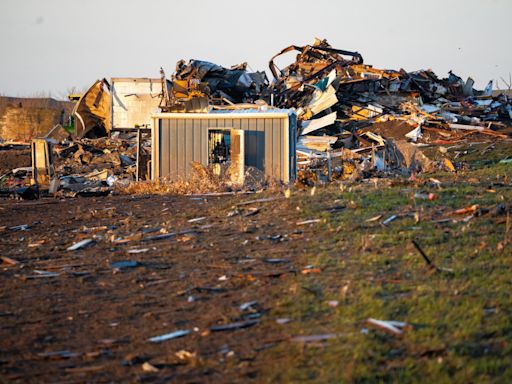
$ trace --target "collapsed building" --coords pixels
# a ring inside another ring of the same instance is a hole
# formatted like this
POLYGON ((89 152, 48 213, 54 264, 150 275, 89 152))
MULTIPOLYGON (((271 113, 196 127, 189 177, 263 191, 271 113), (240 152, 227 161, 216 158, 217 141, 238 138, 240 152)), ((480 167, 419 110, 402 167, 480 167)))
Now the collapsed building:
POLYGON ((104 187, 108 180, 176 179, 189 177, 193 163, 215 168, 217 173, 231 177, 239 185, 243 184, 243 168, 255 168, 265 177, 287 183, 296 180, 307 183, 391 173, 406 174, 444 166, 429 159, 421 151, 421 145, 448 144, 479 137, 506 139, 511 137, 512 101, 506 93, 496 93, 491 80, 483 91, 474 89, 474 79, 464 80, 451 72, 443 79, 430 70, 414 71, 378 69, 366 63, 360 53, 333 48, 326 40, 316 39, 312 45, 286 47, 270 59, 269 68, 273 78, 270 83, 265 72, 249 72, 247 62, 227 68, 202 60, 179 61, 169 81, 161 68, 160 78, 117 78, 97 80, 74 107, 75 125, 72 140, 55 144, 56 158, 66 164, 55 167, 55 173, 67 178, 62 184, 70 185, 72 180, 87 180, 72 177, 80 172, 104 187), (289 52, 297 52, 296 60, 281 70, 275 63, 276 59, 289 52))
MULTIPOLYGON (((407 72, 403 70, 381 70, 365 64, 360 53, 334 49, 324 40, 316 40, 314 44, 302 47, 292 46, 285 48, 270 60, 269 66, 274 78, 271 88, 277 106, 296 109, 299 121, 299 136, 298 151, 299 163, 309 170, 320 163, 326 168, 336 168, 330 162, 334 159, 357 162, 360 168, 376 168, 381 171, 390 169, 409 170, 411 164, 427 170, 432 164, 426 161, 414 161, 416 157, 421 157, 419 150, 410 143, 435 144, 454 142, 468 135, 484 135, 500 138, 510 137, 509 125, 512 118, 511 100, 505 95, 492 96, 492 80, 483 91, 474 90, 474 79, 464 80, 450 72, 448 78, 440 79, 430 70, 407 72), (298 51, 297 60, 282 70, 278 69, 274 63, 276 57, 293 50, 298 51)), ((339 176, 345 176, 343 172, 339 176)))

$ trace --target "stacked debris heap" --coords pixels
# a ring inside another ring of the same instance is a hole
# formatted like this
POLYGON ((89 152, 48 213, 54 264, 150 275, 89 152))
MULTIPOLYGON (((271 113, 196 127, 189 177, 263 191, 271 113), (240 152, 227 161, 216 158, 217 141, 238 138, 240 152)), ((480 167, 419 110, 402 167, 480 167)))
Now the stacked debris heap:
POLYGON ((217 105, 251 103, 264 95, 268 88, 268 80, 264 72, 257 72, 251 73, 247 71, 247 63, 235 65, 228 69, 206 61, 196 60, 190 60, 188 64, 181 60, 176 64, 176 71, 173 75, 171 92, 164 96, 162 111, 167 112, 207 112, 208 102, 217 105))
MULTIPOLYGON (((298 152, 299 164, 309 166, 319 158, 325 158, 327 152, 336 157, 366 160, 381 170, 396 166, 400 169, 409 168, 411 163, 419 164, 406 153, 412 150, 410 142, 421 144, 446 144, 479 135, 497 138, 507 138, 511 135, 512 103, 506 94, 493 95, 491 80, 482 92, 473 88, 474 80, 469 78, 465 81, 450 71, 448 78, 441 79, 431 70, 421 70, 413 72, 377 69, 363 62, 363 58, 360 53, 335 49, 325 40, 316 39, 312 46, 288 46, 271 58, 269 66, 274 78, 270 88, 276 106, 283 108, 296 108, 298 117, 299 136, 298 152), (294 62, 281 70, 274 63, 275 58, 292 51, 299 52, 294 62), (396 152, 400 152, 398 161, 391 161, 396 152), (349 154, 346 149, 357 150, 349 154), (370 155, 361 157, 365 152, 370 155)), ((427 170, 426 162, 422 162, 422 170, 427 170)))
MULTIPOLYGON (((351 127, 358 121, 387 121, 405 115, 428 113, 437 118, 449 122, 456 122, 475 125, 485 121, 496 121, 500 118, 511 118, 510 104, 504 95, 492 99, 492 80, 482 92, 472 88, 474 81, 470 77, 466 82, 451 72, 447 79, 439 79, 430 69, 407 73, 403 70, 382 70, 363 63, 362 57, 359 53, 334 49, 324 40, 316 40, 314 44, 302 47, 292 46, 285 48, 271 59, 269 65, 275 79, 271 86, 276 96, 276 102, 281 107, 293 107, 300 110, 300 119, 306 121, 328 109, 334 111, 340 119, 340 127, 351 127), (284 69, 279 71, 274 63, 275 58, 292 50, 300 51, 296 61, 284 69), (414 102, 421 111, 412 110, 403 103, 414 102), (352 60, 345 59, 342 54, 352 56, 352 60)), ((413 118, 401 117, 413 125, 418 125, 418 121, 413 118)))

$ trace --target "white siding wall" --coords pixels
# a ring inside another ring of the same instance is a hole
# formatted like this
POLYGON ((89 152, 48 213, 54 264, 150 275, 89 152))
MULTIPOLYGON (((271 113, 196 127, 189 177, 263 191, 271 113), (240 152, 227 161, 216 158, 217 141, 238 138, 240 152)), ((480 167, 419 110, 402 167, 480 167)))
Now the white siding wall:
POLYGON ((152 121, 151 117, 157 110, 160 100, 159 95, 162 89, 160 79, 127 79, 114 79, 112 81, 113 113, 112 126, 115 128, 128 128, 145 125, 151 127, 152 121))

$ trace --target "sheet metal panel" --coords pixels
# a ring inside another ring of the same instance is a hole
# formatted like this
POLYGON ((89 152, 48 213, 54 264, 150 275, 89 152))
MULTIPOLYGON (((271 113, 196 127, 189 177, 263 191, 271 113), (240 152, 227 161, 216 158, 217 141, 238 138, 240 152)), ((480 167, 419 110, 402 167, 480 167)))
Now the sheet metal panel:
POLYGON ((171 134, 175 132, 172 126, 175 122, 174 120, 169 120, 165 123, 167 123, 165 127, 161 133, 161 148, 170 148, 170 151, 160 151, 161 155, 160 162, 161 160, 161 175, 165 177, 173 177, 173 169, 171 163, 171 153, 174 153, 171 147, 171 134))
POLYGON ((167 163, 168 171, 162 175, 165 177, 168 175, 172 180, 177 177, 176 169, 177 171, 177 158, 179 155, 176 150, 177 130, 177 120, 170 120, 170 126, 167 132, 163 133, 169 137, 163 141, 163 145, 161 149, 165 152, 165 148, 169 148, 169 152, 165 155, 168 156, 167 163))
POLYGON ((280 148, 281 144, 280 129, 280 119, 272 119, 272 144, 271 149, 273 154, 272 156, 273 160, 272 164, 271 175, 272 176, 280 180, 281 172, 280 165, 280 148))
POLYGON ((186 121, 182 119, 177 120, 176 139, 176 149, 175 147, 176 155, 176 162, 177 164, 176 169, 177 175, 186 175, 186 162, 185 145, 187 140, 185 130, 185 124, 193 121, 191 120, 186 121))
POLYGON ((246 157, 246 165, 255 167, 259 167, 258 166, 257 139, 256 132, 256 119, 243 119, 241 123, 242 130, 246 131, 245 135, 246 145, 245 143, 246 157))
POLYGON ((251 121, 254 121, 256 126, 256 134, 255 132, 256 140, 256 151, 257 155, 256 166, 259 169, 264 169, 265 157, 265 119, 251 119, 251 121))
POLYGON ((264 169, 271 169, 273 162, 272 143, 273 138, 272 133, 273 120, 269 118, 264 118, 264 147, 265 145, 264 152, 264 169))
POLYGON ((291 180, 295 180, 297 172, 296 144, 297 140, 297 123, 296 119, 288 119, 288 126, 286 129, 288 133, 288 140, 289 144, 288 149, 288 159, 289 165, 288 163, 289 172, 291 180))
POLYGON ((201 149, 200 160, 201 164, 205 165, 205 167, 208 163, 208 121, 206 120, 201 120, 201 149))

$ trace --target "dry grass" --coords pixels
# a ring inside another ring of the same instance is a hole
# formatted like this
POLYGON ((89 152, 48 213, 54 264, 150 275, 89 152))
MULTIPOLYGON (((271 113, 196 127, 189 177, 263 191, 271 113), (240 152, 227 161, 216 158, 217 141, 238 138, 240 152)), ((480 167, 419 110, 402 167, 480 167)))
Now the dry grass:
POLYGON ((167 180, 149 181, 131 182, 130 184, 117 187, 117 192, 124 194, 147 195, 155 194, 160 195, 172 194, 183 195, 226 192, 243 192, 252 191, 252 192, 264 190, 271 192, 282 192, 286 185, 281 181, 273 177, 266 176, 261 170, 251 166, 246 166, 244 176, 244 184, 240 185, 231 181, 230 170, 229 165, 224 165, 216 172, 211 168, 193 161, 192 166, 193 170, 190 175, 173 181, 167 180))
POLYGON ((118 188, 118 192, 125 194, 159 194, 157 195, 172 194, 184 195, 195 194, 224 192, 241 191, 254 191, 265 189, 273 191, 282 189, 283 185, 280 181, 267 177, 259 170, 253 167, 246 167, 244 181, 244 185, 239 185, 231 181, 229 167, 225 166, 220 169, 220 172, 216 173, 211 168, 203 166, 202 164, 195 162, 192 164, 193 172, 187 177, 172 181, 146 181, 129 183, 131 184, 118 188))
POLYGON ((120 189, 120 193, 133 194, 157 194, 161 195, 168 194, 177 194, 181 195, 231 191, 235 189, 229 179, 215 174, 212 170, 198 163, 192 163, 193 171, 189 177, 180 179, 175 181, 144 181, 131 183, 127 186, 120 189))
POLYGON ((271 191, 281 191, 284 186, 282 182, 273 178, 266 177, 261 171, 253 167, 246 167, 244 181, 243 185, 236 184, 231 181, 228 167, 223 167, 218 175, 210 168, 206 167, 199 163, 195 162, 192 165, 193 171, 189 177, 183 178, 173 181, 149 181, 133 182, 127 185, 118 188, 118 192, 125 194, 148 195, 152 194, 161 195, 172 194, 183 195, 226 192, 253 191, 258 191, 263 189, 271 191))

